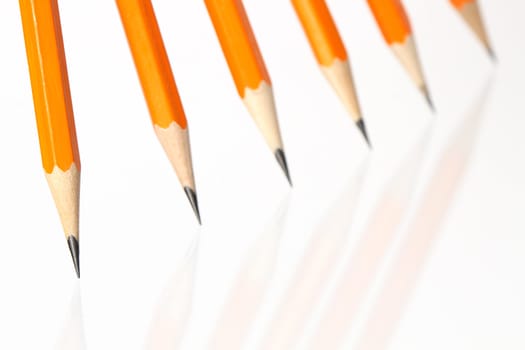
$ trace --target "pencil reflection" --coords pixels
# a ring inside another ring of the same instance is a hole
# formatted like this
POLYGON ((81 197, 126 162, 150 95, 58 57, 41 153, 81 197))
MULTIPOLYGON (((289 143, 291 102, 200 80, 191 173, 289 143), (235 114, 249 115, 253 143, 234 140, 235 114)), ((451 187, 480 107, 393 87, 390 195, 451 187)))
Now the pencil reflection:
POLYGON ((482 115, 482 108, 489 88, 490 80, 472 108, 471 112, 457 129, 450 142, 443 152, 421 198, 415 214, 409 223, 400 248, 397 252, 388 272, 387 277, 375 304, 364 326, 362 335, 358 340, 355 349, 366 350, 376 350, 385 349, 392 334, 410 297, 410 292, 415 286, 420 273, 444 218, 465 171, 477 136, 482 115))
POLYGON ((198 231, 190 244, 180 266, 169 280, 162 293, 154 312, 144 347, 145 350, 160 350, 167 349, 174 350, 179 348, 186 329, 188 318, 190 313, 193 291, 194 276, 195 264, 197 256, 199 237, 198 231))
POLYGON ((352 222, 353 215, 362 185, 363 176, 367 167, 365 162, 350 179, 346 187, 338 197, 316 228, 302 258, 297 270, 277 312, 270 325, 270 329, 263 341, 262 349, 290 349, 298 338, 306 324, 311 313, 325 288, 337 262, 338 262, 352 222))
POLYGON ((255 319, 262 302, 269 283, 272 277, 280 239, 282 234, 288 208, 288 197, 286 197, 272 217, 272 219, 254 244, 250 249, 224 306, 216 328, 212 336, 209 348, 214 349, 241 349, 255 319))
POLYGON ((69 314, 67 317, 59 338, 55 347, 56 350, 82 350, 86 348, 84 334, 84 327, 83 322, 81 302, 80 286, 77 282, 69 308, 69 314))
POLYGON ((338 349, 345 339, 346 331, 356 316, 359 308, 363 302, 379 268, 386 252, 391 245, 413 193, 414 183, 421 165, 428 138, 432 125, 430 125, 421 139, 419 139, 385 186, 383 192, 366 224, 362 237, 359 241, 356 248, 344 266, 343 274, 335 291, 321 317, 321 322, 308 346, 309 349, 338 349))

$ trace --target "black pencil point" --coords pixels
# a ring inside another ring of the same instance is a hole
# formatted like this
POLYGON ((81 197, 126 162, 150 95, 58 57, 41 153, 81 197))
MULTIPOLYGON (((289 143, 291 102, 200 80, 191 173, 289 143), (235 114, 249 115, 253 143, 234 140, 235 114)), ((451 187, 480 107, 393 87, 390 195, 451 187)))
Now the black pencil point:
POLYGON ((187 187, 184 187, 184 190, 189 201, 191 205, 195 215, 198 221, 199 225, 201 225, 201 219, 198 204, 197 197, 195 191, 189 187, 185 186, 187 187))
POLYGON ((435 113, 435 110, 433 102, 430 96, 430 94, 426 85, 424 85, 421 89, 422 92, 429 106, 433 113, 435 113))
POLYGON ((284 173, 291 187, 292 185, 293 187, 292 183, 285 155, 283 150, 282 149, 278 149, 275 151, 275 155, 276 159, 284 173))
POLYGON ((498 62, 497 57, 495 54, 495 53, 492 48, 492 47, 488 46, 490 47, 487 47, 487 51, 491 59, 494 63, 497 63, 498 62))
POLYGON ((369 140, 368 134, 366 130, 365 124, 363 119, 361 117, 356 123, 357 126, 361 132, 365 140, 370 148, 372 148, 371 144, 369 140))
POLYGON ((76 273, 78 279, 79 277, 80 279, 80 273, 79 262, 80 264, 79 255, 79 245, 78 240, 72 235, 67 238, 67 241, 71 255, 76 273))

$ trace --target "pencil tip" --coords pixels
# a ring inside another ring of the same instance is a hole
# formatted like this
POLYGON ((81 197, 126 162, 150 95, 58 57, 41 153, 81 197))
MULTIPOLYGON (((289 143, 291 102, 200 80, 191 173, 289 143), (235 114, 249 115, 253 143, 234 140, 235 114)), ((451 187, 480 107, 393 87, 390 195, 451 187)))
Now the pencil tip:
POLYGON ((369 147, 370 148, 372 148, 368 135, 365 124, 363 119, 361 117, 356 123, 357 126, 361 132, 363 136, 369 147))
POLYGON ((284 173, 291 187, 292 185, 293 187, 292 183, 285 155, 283 150, 282 149, 278 149, 275 151, 275 155, 276 159, 284 173))
POLYGON ((80 271, 79 262, 80 264, 79 255, 79 245, 78 241, 74 236, 70 235, 67 239, 67 241, 71 255, 76 273, 78 279, 79 277, 80 279, 80 271))
POLYGON ((494 63, 497 63, 498 61, 497 56, 496 56, 494 51, 493 51, 492 47, 488 46, 487 49, 487 51, 491 59, 494 63))
POLYGON ((421 89, 422 92, 429 106, 433 113, 435 113, 435 108, 432 100, 428 89, 426 85, 424 85, 421 89))
POLYGON ((185 186, 184 190, 189 201, 191 205, 198 222, 200 226, 201 224, 201 220, 200 213, 198 205, 197 197, 195 191, 189 187, 185 186))

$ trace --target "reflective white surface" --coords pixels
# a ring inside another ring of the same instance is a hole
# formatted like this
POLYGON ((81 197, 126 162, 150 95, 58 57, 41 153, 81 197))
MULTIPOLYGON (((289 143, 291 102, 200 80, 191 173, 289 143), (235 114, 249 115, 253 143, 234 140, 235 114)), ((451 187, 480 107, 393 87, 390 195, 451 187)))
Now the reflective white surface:
POLYGON ((70 305, 68 309, 69 313, 63 322, 63 327, 58 337, 55 348, 57 350, 66 350, 75 349, 82 350, 86 349, 84 332, 83 317, 80 286, 77 284, 74 290, 70 305))
POLYGON ((184 195, 154 135, 114 2, 98 0, 86 2, 59 1, 82 161, 81 230, 81 282, 76 282, 67 247, 41 167, 26 60, 17 2, 0 2, 0 44, 3 52, 0 67, 0 159, 2 163, 0 195, 0 349, 151 349, 374 349, 524 349, 525 341, 524 215, 525 177, 524 33, 525 4, 520 0, 480 0, 499 63, 493 64, 446 0, 405 0, 437 111, 434 116, 382 40, 364 1, 328 0, 348 49, 373 148, 370 153, 317 67, 288 0, 244 1, 272 77, 294 188, 290 189, 236 94, 202 1, 153 1, 189 121, 203 226, 199 230, 184 195))

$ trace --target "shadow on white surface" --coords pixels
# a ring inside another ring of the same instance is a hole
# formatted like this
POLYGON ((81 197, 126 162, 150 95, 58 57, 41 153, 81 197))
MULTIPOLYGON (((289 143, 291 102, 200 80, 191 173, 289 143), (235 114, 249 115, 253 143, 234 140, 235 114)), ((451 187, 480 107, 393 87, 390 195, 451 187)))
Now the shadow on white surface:
POLYGON ((171 277, 164 288, 153 314, 149 329, 144 346, 144 350, 161 350, 166 349, 175 350, 179 348, 185 333, 191 308, 193 290, 195 266, 198 253, 198 247, 200 234, 198 230, 189 245, 188 249, 178 268, 171 277))
POLYGON ((264 230, 249 250, 230 292, 229 293, 210 341, 208 349, 241 349, 254 322, 273 274, 280 240, 286 220, 289 203, 288 195, 281 203, 264 230))
POLYGON ((336 199, 334 204, 330 207, 314 230, 312 237, 299 264, 298 268, 271 323, 268 332, 263 340, 262 349, 289 349, 295 344, 309 319, 310 315, 320 298, 335 267, 341 256, 352 222, 354 210, 358 201, 364 175, 367 169, 368 162, 366 160, 349 179, 346 186, 336 199))
POLYGON ((384 189, 369 217, 361 237, 349 258, 344 265, 342 276, 328 302, 327 307, 323 310, 318 328, 314 331, 312 340, 308 344, 307 349, 338 349, 346 338, 348 328, 352 324, 362 305, 375 278, 376 273, 380 267, 386 253, 395 240, 397 230, 402 221, 408 207, 414 191, 414 185, 423 161, 428 139, 433 126, 432 121, 420 139, 415 144, 386 184, 384 189))
POLYGON ((80 290, 80 284, 77 282, 70 304, 68 317, 67 316, 62 330, 55 347, 55 350, 82 350, 86 349, 82 311, 81 295, 80 290))
POLYGON ((408 224, 401 244, 387 273, 386 280, 367 319, 362 333, 353 349, 362 350, 377 350, 386 349, 392 335, 411 296, 411 292, 417 284, 420 273, 428 256, 431 251, 432 245, 440 231, 441 224, 447 213, 462 179, 473 149, 482 119, 484 102, 487 99, 492 80, 489 80, 475 100, 469 112, 450 138, 450 141, 439 157, 433 172, 418 203, 415 213, 408 224))

